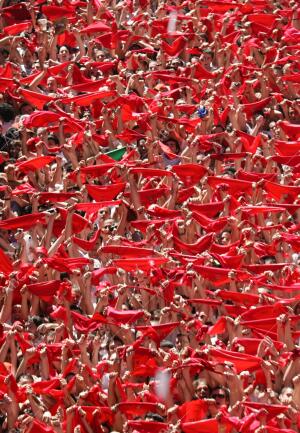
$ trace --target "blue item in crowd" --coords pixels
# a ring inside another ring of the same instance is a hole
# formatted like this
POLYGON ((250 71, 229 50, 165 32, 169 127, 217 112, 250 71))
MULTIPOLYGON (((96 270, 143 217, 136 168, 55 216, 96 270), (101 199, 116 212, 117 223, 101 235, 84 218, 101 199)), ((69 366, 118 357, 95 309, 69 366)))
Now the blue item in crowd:
POLYGON ((203 106, 202 106, 198 108, 197 113, 200 118, 204 118, 208 113, 207 109, 203 106))

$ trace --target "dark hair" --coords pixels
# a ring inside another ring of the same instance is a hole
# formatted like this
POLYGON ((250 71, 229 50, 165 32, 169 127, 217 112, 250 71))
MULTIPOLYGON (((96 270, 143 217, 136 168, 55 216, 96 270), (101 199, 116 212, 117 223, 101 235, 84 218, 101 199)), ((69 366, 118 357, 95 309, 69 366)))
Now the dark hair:
POLYGON ((32 213, 32 206, 30 205, 26 205, 28 206, 24 206, 21 210, 21 215, 27 215, 32 213))
POLYGON ((127 217, 127 222, 129 222, 137 220, 137 214, 134 210, 129 208, 128 210, 127 217))
POLYGON ((123 343, 122 339, 117 336, 115 336, 112 338, 112 342, 121 344, 122 346, 123 344, 123 343))
POLYGON ((19 378, 19 380, 22 378, 30 380, 33 382, 34 382, 33 378, 31 374, 21 374, 19 378))
POLYGON ((69 274, 65 272, 62 272, 60 275, 60 280, 63 281, 65 279, 69 279, 69 274))
POLYGON ((44 319, 39 316, 33 316, 28 319, 28 322, 32 323, 36 326, 38 327, 40 325, 44 323, 44 319))
POLYGON ((227 388, 223 386, 220 385, 216 386, 212 391, 212 395, 215 391, 220 390, 224 391, 225 396, 226 400, 229 400, 230 396, 230 392, 228 388, 227 388))
POLYGON ((59 140, 58 137, 53 134, 49 134, 48 136, 48 140, 52 140, 57 144, 59 144, 59 140))
POLYGON ((145 417, 146 418, 147 418, 153 421, 160 422, 164 422, 164 418, 161 416, 155 413, 149 412, 148 412, 145 417))
POLYGON ((26 102, 24 102, 20 105, 19 110, 19 111, 22 115, 22 109, 25 107, 29 106, 33 108, 32 105, 26 102))
POLYGON ((13 121, 16 115, 13 106, 7 103, 1 103, 0 106, 0 119, 1 117, 4 122, 8 122, 13 121))
POLYGON ((9 51, 5 48, 1 48, 0 51, 0 53, 6 56, 10 55, 9 54, 9 51))
POLYGON ((168 143, 172 142, 172 144, 174 144, 176 148, 176 153, 180 152, 180 146, 177 140, 171 137, 167 138, 169 139, 164 140, 164 145, 165 143, 168 147, 169 145, 168 143))

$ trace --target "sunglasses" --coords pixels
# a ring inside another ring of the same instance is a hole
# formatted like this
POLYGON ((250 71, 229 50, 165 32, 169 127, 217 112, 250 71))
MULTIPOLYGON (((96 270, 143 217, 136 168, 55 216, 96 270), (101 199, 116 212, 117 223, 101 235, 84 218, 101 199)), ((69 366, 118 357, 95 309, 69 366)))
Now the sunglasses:
POLYGON ((114 225, 108 225, 104 226, 104 229, 107 230, 111 231, 111 232, 115 230, 116 228, 116 226, 114 225))
POLYGON ((213 399, 220 398, 225 398, 225 394, 213 394, 212 397, 213 399))

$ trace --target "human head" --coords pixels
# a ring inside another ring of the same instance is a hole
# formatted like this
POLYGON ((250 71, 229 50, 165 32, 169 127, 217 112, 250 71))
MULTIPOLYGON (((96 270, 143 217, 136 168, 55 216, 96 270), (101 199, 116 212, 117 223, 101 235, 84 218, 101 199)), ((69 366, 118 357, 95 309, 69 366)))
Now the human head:
POLYGON ((211 396, 216 402, 217 407, 230 404, 229 403, 229 399, 230 395, 229 391, 226 387, 220 386, 216 386, 212 391, 211 396))
POLYGON ((1 120, 5 123, 7 123, 13 121, 15 118, 15 112, 13 106, 7 103, 1 103, 0 106, 0 120, 1 120))
POLYGON ((71 57, 69 48, 66 46, 64 45, 60 47, 58 53, 58 58, 61 63, 66 62, 70 60, 70 56, 71 57))

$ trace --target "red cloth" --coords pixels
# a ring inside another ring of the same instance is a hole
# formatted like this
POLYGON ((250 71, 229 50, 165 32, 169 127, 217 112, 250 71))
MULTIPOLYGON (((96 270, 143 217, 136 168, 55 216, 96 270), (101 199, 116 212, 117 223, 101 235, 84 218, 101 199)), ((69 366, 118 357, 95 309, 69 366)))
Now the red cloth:
POLYGON ((30 128, 31 127, 39 127, 49 125, 49 123, 57 122, 60 118, 61 117, 59 114, 49 111, 34 111, 29 117, 24 120, 24 125, 30 128))
POLYGON ((79 203, 75 204, 75 210, 82 211, 83 211, 87 214, 95 213, 99 211, 99 210, 103 208, 117 206, 121 204, 123 202, 120 200, 117 200, 113 201, 93 202, 79 203))
POLYGON ((246 401, 242 403, 245 407, 256 410, 263 409, 265 409, 267 413, 267 419, 273 418, 281 413, 284 413, 287 409, 288 411, 288 406, 282 405, 271 404, 267 404, 256 402, 250 402, 246 401))
POLYGON ((194 433, 198 431, 202 433, 219 433, 219 429, 222 428, 222 432, 226 433, 230 433, 232 431, 233 427, 232 425, 228 423, 224 424, 218 423, 217 419, 209 419, 205 420, 192 422, 181 423, 181 428, 184 433, 194 433))
POLYGON ((277 17, 275 14, 270 14, 264 13, 266 14, 249 14, 246 19, 252 23, 257 23, 263 25, 267 27, 272 27, 274 24, 277 17))
POLYGON ((244 110, 247 116, 251 116, 256 112, 261 110, 267 106, 270 102, 271 101, 271 97, 269 97, 262 99, 262 100, 251 103, 244 104, 243 107, 244 110))
POLYGON ((0 271, 6 275, 9 275, 13 270, 13 265, 10 259, 0 247, 0 271))
MULTIPOLYGON (((160 198, 165 197, 170 193, 170 189, 167 187, 163 187, 159 188, 156 188, 140 190, 138 191, 139 197, 140 200, 142 205, 147 206, 154 203, 160 198)), ((131 193, 130 194, 129 192, 124 194, 124 197, 129 197, 131 193)))
POLYGON ((88 176, 92 178, 97 178, 102 176, 107 173, 107 171, 114 167, 115 163, 105 163, 107 164, 95 165, 83 167, 80 170, 82 181, 85 182, 86 176, 88 176))
POLYGON ((4 220, 0 221, 0 230, 15 230, 19 228, 21 228, 25 230, 30 228, 34 225, 38 223, 45 224, 45 221, 46 222, 44 213, 32 213, 34 214, 25 215, 18 217, 11 218, 4 220))
POLYGON ((49 164, 50 164, 55 161, 55 157, 49 156, 40 156, 18 164, 17 165, 18 170, 24 173, 27 173, 31 171, 35 171, 40 169, 49 164))
POLYGON ((74 237, 73 238, 74 243, 84 250, 87 251, 92 251, 94 248, 100 236, 101 230, 97 230, 94 235, 90 240, 86 240, 74 237))
POLYGON ((90 263, 90 259, 84 258, 70 258, 54 257, 50 257, 52 258, 47 258, 43 259, 43 262, 47 264, 50 267, 61 272, 65 272, 70 273, 76 269, 78 269, 87 265, 90 263))
POLYGON ((163 265, 168 262, 168 259, 161 257, 155 258, 157 257, 148 257, 150 258, 146 258, 124 259, 117 259, 113 260, 113 264, 116 266, 121 268, 127 271, 133 271, 139 269, 139 270, 148 271, 153 268, 156 268, 163 265))
POLYGON ((152 249, 148 248, 133 247, 120 245, 106 245, 102 247, 101 248, 101 253, 117 255, 124 258, 137 257, 148 257, 152 255, 154 253, 152 249))
POLYGON ((21 23, 14 24, 10 26, 6 26, 4 29, 4 34, 13 36, 18 34, 27 30, 32 26, 32 22, 30 21, 24 21, 21 23))
POLYGON ((294 124, 292 124, 287 121, 279 121, 278 124, 288 136, 289 137, 293 139, 296 138, 296 139, 300 138, 300 125, 294 124))
POLYGON ((80 30, 81 33, 91 34, 96 33, 107 32, 111 30, 111 28, 103 22, 99 21, 97 21, 87 26, 80 30))
POLYGON ((219 297, 224 300, 229 300, 235 303, 236 304, 242 304, 248 307, 256 305, 259 301, 259 295, 248 293, 232 292, 225 290, 220 290, 218 293, 218 297, 219 297))
POLYGON ((207 249, 211 243, 213 235, 214 234, 210 233, 198 239, 195 243, 191 244, 188 244, 183 242, 177 237, 173 235, 173 240, 175 248, 179 251, 182 251, 193 254, 200 254, 207 249))
POLYGON ((178 155, 174 154, 167 145, 163 143, 160 141, 158 141, 158 143, 161 149, 165 154, 168 158, 172 160, 178 158, 178 155))
POLYGON ((175 322, 173 323, 166 323, 157 325, 147 326, 136 326, 137 330, 142 332, 143 335, 151 338, 158 344, 170 334, 179 324, 179 322, 175 322))
MULTIPOLYGON (((102 91, 95 92, 85 95, 78 95, 80 96, 62 98, 61 101, 64 104, 72 104, 72 103, 82 107, 91 105, 93 102, 108 98, 108 97, 113 96, 115 95, 115 91, 109 90, 104 90, 102 91)), ((87 86, 87 90, 88 88, 91 92, 94 89, 89 89, 88 84, 87 86)), ((93 83, 90 84, 93 85, 93 83)))
POLYGON ((94 200, 99 201, 97 202, 103 201, 114 200, 118 194, 119 194, 124 191, 126 184, 124 183, 116 183, 118 184, 113 184, 106 186, 86 185, 86 190, 87 188, 88 193, 92 198, 94 200))
POLYGON ((16 87, 14 80, 7 78, 0 77, 0 90, 1 92, 5 92, 8 89, 14 89, 12 88, 16 87))
POLYGON ((41 282, 37 283, 27 284, 27 290, 41 299, 46 302, 53 303, 54 300, 54 296, 57 292, 60 286, 60 281, 56 280, 51 280, 53 281, 41 282))
POLYGON ((191 298, 193 299, 189 299, 186 301, 190 304, 201 304, 213 306, 217 307, 218 306, 222 305, 222 301, 212 299, 208 298, 191 298))
POLYGON ((133 420, 129 420, 127 424, 128 424, 128 427, 133 429, 133 431, 136 431, 140 433, 159 433, 167 429, 168 425, 168 424, 161 422, 151 421, 137 420, 139 421, 133 420))
POLYGON ((208 176, 208 184, 209 184, 211 188, 216 189, 218 186, 223 185, 227 185, 229 194, 235 196, 235 195, 239 195, 243 193, 248 193, 252 192, 252 182, 242 181, 241 180, 224 177, 210 176, 208 176))
POLYGON ((189 203, 188 207, 191 211, 195 211, 204 215, 211 218, 215 217, 221 212, 224 210, 224 204, 221 200, 217 202, 207 203, 203 204, 189 203))
POLYGON ((64 6, 60 5, 59 6, 55 5, 44 5, 42 6, 42 10, 43 14, 45 14, 47 18, 54 21, 54 20, 58 20, 63 16, 67 18, 74 16, 75 10, 70 3, 65 2, 64 6))
POLYGON ((199 182, 206 173, 207 172, 206 168, 200 165, 194 164, 183 164, 185 165, 180 165, 172 167, 172 171, 177 174, 178 177, 184 182, 186 186, 190 186, 198 184, 199 182))
POLYGON ((203 400, 193 400, 195 401, 190 401, 183 404, 177 408, 177 412, 178 416, 182 423, 198 421, 204 418, 205 418, 208 407, 207 403, 203 400))
POLYGON ((170 45, 164 41, 162 41, 161 45, 161 49, 169 56, 174 57, 178 56, 184 48, 186 44, 186 40, 183 36, 179 36, 178 38, 174 40, 174 42, 170 45))
MULTIPOLYGON (((222 285, 230 281, 230 280, 228 276, 229 272, 233 270, 229 268, 227 268, 227 269, 215 267, 206 266, 194 265, 195 270, 204 278, 210 280, 208 281, 214 282, 215 285, 218 286, 222 285)), ((243 281, 248 279, 250 278, 250 274, 248 272, 234 269, 236 275, 236 279, 239 281, 243 281)))
POLYGON ((75 196, 75 193, 67 192, 40 192, 39 195, 39 203, 42 204, 48 202, 62 202, 67 201, 71 198, 75 196))
POLYGON ((111 307, 107 307, 107 317, 119 323, 127 324, 131 324, 135 322, 140 318, 144 316, 144 311, 142 310, 117 310, 111 307))
POLYGON ((208 331, 208 335, 212 335, 211 336, 215 335, 222 334, 225 332, 226 332, 226 318, 224 317, 220 317, 214 325, 210 327, 208 331))
POLYGON ((158 408, 157 404, 156 403, 144 402, 135 401, 132 401, 128 402, 122 402, 118 404, 118 410, 124 414, 130 419, 130 418, 139 416, 143 416, 147 413, 149 412, 153 413, 157 412, 158 408))
POLYGON ((35 107, 39 110, 43 110, 44 106, 51 101, 53 101, 53 97, 26 89, 20 89, 20 94, 24 99, 26 101, 30 104, 35 107))
POLYGON ((211 348, 209 352, 209 356, 215 361, 220 363, 224 363, 226 361, 231 362, 234 366, 238 374, 243 371, 247 370, 250 371, 254 371, 260 369, 261 364, 262 360, 260 358, 247 354, 234 352, 226 350, 211 348))
MULTIPOLYGON (((299 153, 300 149, 300 141, 289 141, 277 140, 276 139, 275 144, 276 153, 282 156, 291 156, 296 155, 299 153)), ((279 162, 280 160, 276 161, 279 162)))
POLYGON ((145 138, 145 134, 141 134, 133 130, 125 129, 123 132, 115 136, 117 138, 124 141, 129 144, 140 139, 145 138))
POLYGON ((172 172, 167 170, 161 169, 154 169, 142 167, 135 167, 130 169, 130 174, 141 174, 145 177, 154 177, 171 176, 172 174, 172 172))

